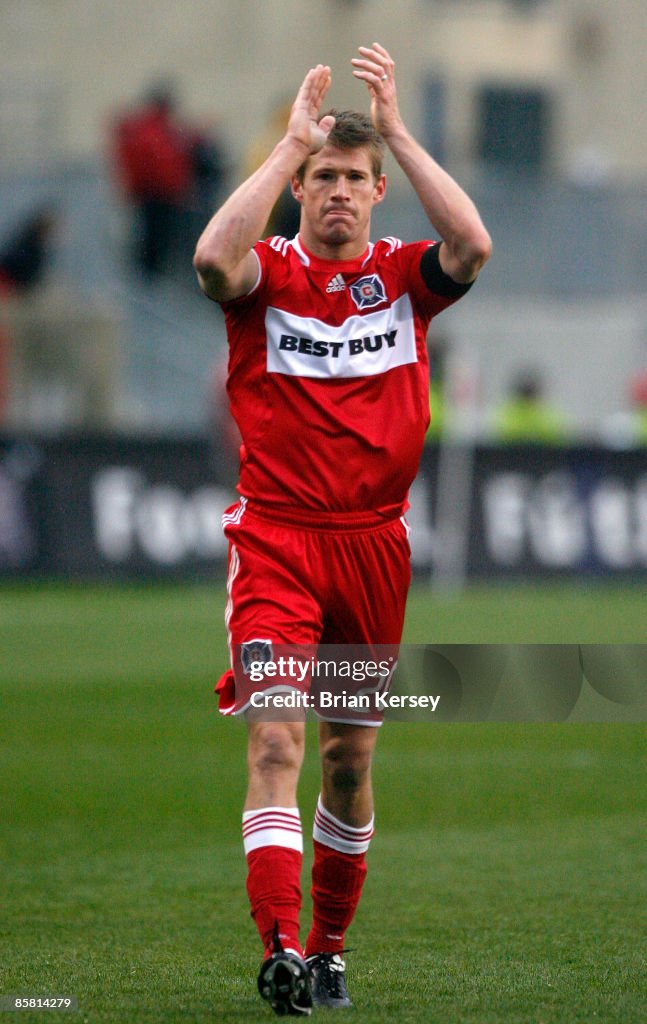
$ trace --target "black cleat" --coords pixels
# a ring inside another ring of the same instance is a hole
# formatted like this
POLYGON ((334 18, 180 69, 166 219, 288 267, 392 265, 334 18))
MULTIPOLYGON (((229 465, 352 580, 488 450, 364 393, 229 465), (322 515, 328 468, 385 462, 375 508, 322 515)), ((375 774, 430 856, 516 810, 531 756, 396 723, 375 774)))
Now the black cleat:
POLYGON ((309 1016, 312 1010, 312 1000, 308 967, 302 958, 295 953, 283 949, 279 938, 277 924, 274 936, 274 953, 263 962, 258 977, 258 988, 261 995, 278 1015, 309 1016))
POLYGON ((345 962, 339 953, 321 953, 312 955, 306 958, 306 962, 310 976, 312 999, 314 1006, 335 1009, 339 1009, 351 1007, 352 1003, 346 987, 345 974, 345 962))

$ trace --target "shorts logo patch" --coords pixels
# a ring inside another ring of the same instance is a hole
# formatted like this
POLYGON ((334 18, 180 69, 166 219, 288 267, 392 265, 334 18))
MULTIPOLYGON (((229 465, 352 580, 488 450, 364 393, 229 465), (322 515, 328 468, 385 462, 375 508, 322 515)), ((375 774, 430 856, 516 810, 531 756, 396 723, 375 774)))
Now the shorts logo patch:
POLYGON ((386 301, 386 294, 384 286, 379 276, 374 274, 362 278, 350 285, 350 293, 358 309, 370 308, 378 305, 386 301))
POLYGON ((245 674, 249 674, 253 664, 266 664, 273 660, 273 649, 271 640, 255 639, 241 644, 241 661, 243 670, 245 674))

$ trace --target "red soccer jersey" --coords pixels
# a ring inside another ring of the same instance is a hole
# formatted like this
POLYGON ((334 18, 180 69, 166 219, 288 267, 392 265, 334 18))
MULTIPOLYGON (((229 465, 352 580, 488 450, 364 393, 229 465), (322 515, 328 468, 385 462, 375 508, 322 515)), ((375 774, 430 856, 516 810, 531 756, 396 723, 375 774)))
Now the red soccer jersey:
POLYGON ((232 412, 242 435, 240 493, 257 501, 315 511, 343 512, 378 511, 388 516, 402 513, 417 468, 429 419, 429 376, 426 336, 431 319, 468 290, 447 279, 438 268, 430 285, 422 279, 421 258, 433 243, 426 241, 406 245, 396 238, 382 238, 357 259, 346 261, 323 260, 305 251, 298 237, 290 241, 277 236, 254 246, 259 262, 259 279, 251 294, 223 304, 230 347, 228 389, 232 412))

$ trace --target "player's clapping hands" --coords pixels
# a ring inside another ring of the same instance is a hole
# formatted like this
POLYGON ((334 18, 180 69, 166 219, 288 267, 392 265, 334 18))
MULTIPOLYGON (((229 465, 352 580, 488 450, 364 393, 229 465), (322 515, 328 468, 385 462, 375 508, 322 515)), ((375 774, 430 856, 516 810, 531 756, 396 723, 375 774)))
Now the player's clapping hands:
POLYGON ((388 52, 382 45, 376 42, 372 47, 358 47, 359 56, 351 60, 355 77, 366 82, 371 99, 371 114, 374 125, 384 138, 403 124, 398 108, 394 74, 396 65, 388 52))
MULTIPOLYGON (((352 58, 353 76, 366 82, 371 100, 371 116, 376 128, 385 138, 403 124, 398 108, 395 81, 395 63, 385 48, 377 42, 371 47, 358 46, 359 57, 352 58)), ((329 114, 318 121, 322 104, 332 81, 330 67, 319 64, 307 73, 294 102, 288 126, 288 134, 297 139, 312 153, 318 152, 324 145, 336 119, 329 114)))
POLYGON ((308 72, 300 88, 293 105, 288 125, 288 134, 302 142, 307 148, 309 153, 316 153, 324 146, 329 133, 335 122, 335 117, 328 115, 318 121, 323 100, 331 84, 331 68, 320 64, 308 72))

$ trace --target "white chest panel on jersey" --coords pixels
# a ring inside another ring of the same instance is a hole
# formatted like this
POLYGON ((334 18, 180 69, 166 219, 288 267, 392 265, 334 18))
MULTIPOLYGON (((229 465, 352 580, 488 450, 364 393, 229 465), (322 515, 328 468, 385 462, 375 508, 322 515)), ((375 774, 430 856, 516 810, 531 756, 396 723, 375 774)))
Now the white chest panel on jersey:
POLYGON ((379 375, 395 367, 418 362, 411 299, 404 293, 390 307, 375 312, 349 316, 340 326, 331 326, 315 318, 304 317, 273 307, 268 307, 265 318, 267 345, 267 372, 322 379, 331 378, 349 378, 379 375))

